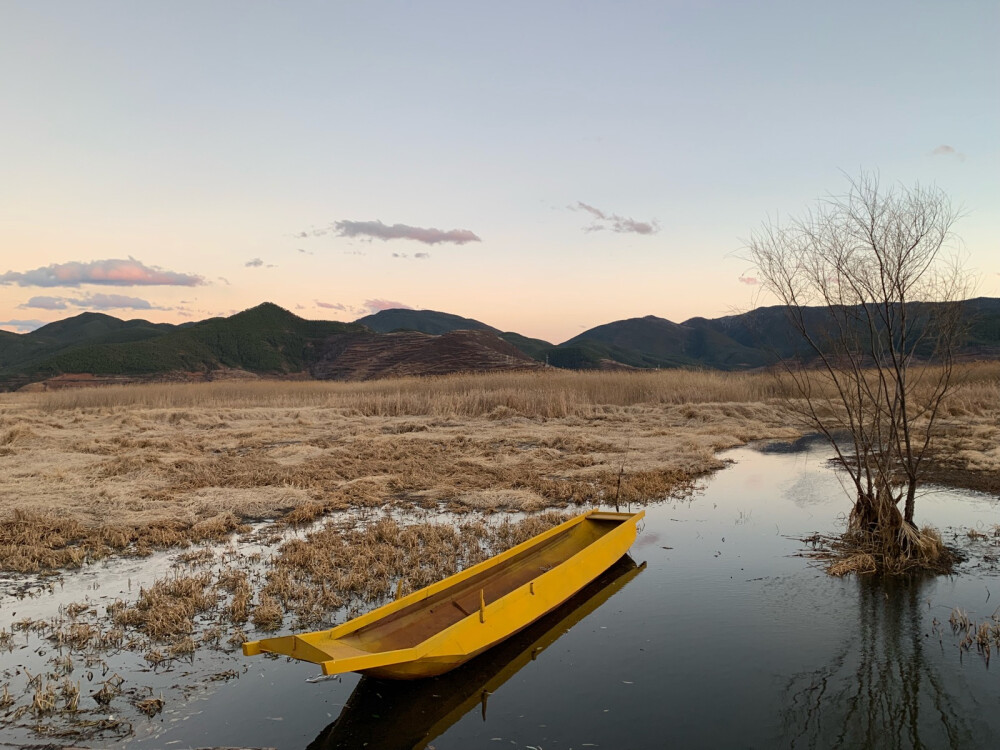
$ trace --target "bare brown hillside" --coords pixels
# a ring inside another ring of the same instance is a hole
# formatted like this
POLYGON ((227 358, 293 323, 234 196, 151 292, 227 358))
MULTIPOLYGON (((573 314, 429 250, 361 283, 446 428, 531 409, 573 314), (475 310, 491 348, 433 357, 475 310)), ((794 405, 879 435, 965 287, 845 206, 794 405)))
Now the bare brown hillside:
POLYGON ((379 378, 418 375, 440 375, 462 372, 537 369, 545 367, 490 331, 480 330, 462 330, 439 335, 410 331, 385 334, 337 334, 329 337, 318 347, 321 355, 309 371, 314 378, 325 380, 365 380, 379 378))

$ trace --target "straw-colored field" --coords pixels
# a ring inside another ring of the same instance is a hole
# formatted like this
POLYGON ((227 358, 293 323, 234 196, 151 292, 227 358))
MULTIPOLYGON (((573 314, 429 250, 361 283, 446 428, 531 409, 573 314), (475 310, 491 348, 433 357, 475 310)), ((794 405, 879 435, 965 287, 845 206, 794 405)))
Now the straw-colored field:
MULTIPOLYGON (((794 437, 803 429, 782 400, 784 386, 769 375, 665 371, 637 373, 544 373, 467 376, 354 383, 226 382, 202 384, 131 386, 0 395, 0 569, 30 571, 77 565, 97 557, 223 537, 249 520, 270 518, 298 525, 337 509, 394 507, 487 512, 497 510, 536 511, 567 506, 650 501, 685 489, 693 479, 720 466, 717 451, 760 437, 794 437)), ((949 402, 947 454, 953 469, 995 473, 1000 466, 998 367, 983 365, 960 372, 963 384, 949 402)))

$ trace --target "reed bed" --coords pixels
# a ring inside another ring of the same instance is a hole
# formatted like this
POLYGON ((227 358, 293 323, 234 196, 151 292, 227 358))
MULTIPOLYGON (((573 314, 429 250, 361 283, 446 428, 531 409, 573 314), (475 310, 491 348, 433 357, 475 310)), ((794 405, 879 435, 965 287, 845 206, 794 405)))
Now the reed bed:
POLYGON ((684 370, 664 370, 648 372, 586 372, 560 371, 471 374, 354 382, 280 381, 225 381, 208 383, 137 385, 74 389, 34 394, 39 408, 46 413, 82 409, 107 409, 134 407, 151 409, 218 408, 270 408, 315 407, 338 409, 365 416, 483 416, 515 413, 522 416, 553 418, 590 415, 606 406, 724 402, 757 402, 791 395, 788 382, 763 374, 684 370))
MULTIPOLYGON (((669 370, 623 372, 577 371, 546 371, 472 374, 389 379, 357 382, 246 380, 200 383, 135 385, 79 388, 21 396, 35 399, 39 409, 46 413, 82 409, 144 408, 149 409, 218 408, 274 408, 317 407, 339 409, 366 416, 485 416, 508 411, 527 417, 589 416, 603 407, 666 404, 745 402, 765 402, 775 399, 795 398, 798 394, 791 380, 779 372, 729 372, 673 369, 669 370)), ((956 369, 956 382, 970 393, 983 386, 985 395, 993 393, 1000 378, 1000 362, 968 363, 956 369)))

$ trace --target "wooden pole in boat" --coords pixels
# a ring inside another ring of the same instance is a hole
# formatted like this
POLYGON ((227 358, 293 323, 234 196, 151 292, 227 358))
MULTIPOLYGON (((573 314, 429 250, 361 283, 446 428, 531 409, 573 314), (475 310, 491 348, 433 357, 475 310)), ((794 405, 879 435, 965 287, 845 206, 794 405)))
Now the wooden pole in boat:
POLYGON ((480 593, 480 608, 479 614, 481 623, 485 623, 485 600, 484 591, 482 588, 479 593, 480 593))

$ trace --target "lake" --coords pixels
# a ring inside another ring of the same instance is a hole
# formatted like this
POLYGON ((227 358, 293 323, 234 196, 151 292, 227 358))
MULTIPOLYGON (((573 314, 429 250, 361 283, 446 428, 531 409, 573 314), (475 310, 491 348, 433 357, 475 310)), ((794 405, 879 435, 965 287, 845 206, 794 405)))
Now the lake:
MULTIPOLYGON (((989 533, 1000 520, 998 498, 937 488, 917 499, 917 520, 938 526, 948 544, 958 540, 975 552, 954 576, 919 580, 835 579, 802 554, 808 547, 801 538, 836 530, 850 504, 823 443, 806 439, 793 445, 763 444, 726 452, 730 466, 707 479, 691 497, 650 505, 631 554, 570 602, 514 638, 448 675, 410 683, 383 682, 353 675, 317 680, 317 666, 275 658, 208 655, 190 670, 235 670, 230 676, 189 690, 169 692, 183 675, 147 673, 150 688, 171 694, 162 714, 135 722, 135 736, 118 743, 135 747, 419 748, 661 748, 666 747, 789 748, 991 748, 1000 745, 1000 662, 992 666, 974 649, 962 651, 948 621, 954 608, 965 610, 971 620, 985 621, 1000 608, 1000 580, 993 565, 982 565, 983 551, 996 542, 968 540, 969 527, 989 533)), ((0 658, 0 667, 10 669, 16 652, 0 658)), ((25 733, 3 742, 39 742, 25 733)), ((105 748, 113 741, 74 743, 105 748)))

